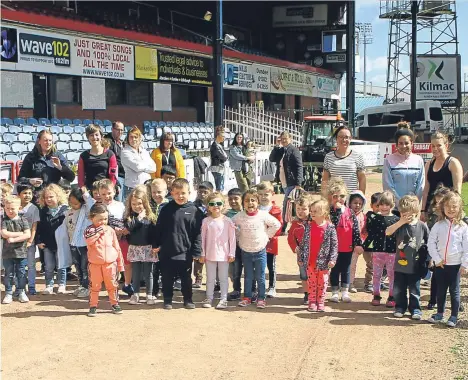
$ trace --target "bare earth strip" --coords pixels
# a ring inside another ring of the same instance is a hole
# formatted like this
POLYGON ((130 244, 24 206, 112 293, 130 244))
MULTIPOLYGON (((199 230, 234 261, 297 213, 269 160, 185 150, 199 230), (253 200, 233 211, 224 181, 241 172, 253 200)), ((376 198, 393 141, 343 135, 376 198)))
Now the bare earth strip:
MULTIPOLYGON (((289 380, 330 379, 468 379, 466 351, 467 324, 463 321, 460 329, 453 330, 407 319, 394 319, 389 308, 370 306, 371 295, 361 292, 353 296, 353 303, 332 305, 325 314, 308 313, 301 304, 302 296, 295 257, 287 246, 286 240, 283 236, 280 243, 281 252, 278 258, 278 298, 269 301, 267 309, 258 312, 253 306, 241 310, 234 302, 224 311, 202 309, 200 303, 194 311, 185 310, 179 302, 172 311, 163 311, 160 304, 151 307, 144 304, 132 307, 122 295, 123 315, 118 316, 110 314, 106 293, 102 292, 99 317, 86 318, 88 307, 86 300, 75 300, 72 295, 58 296, 36 296, 27 304, 14 303, 2 307, 2 379, 106 379, 110 378, 129 379, 271 379, 289 380)), ((362 289, 364 261, 359 260, 357 286, 362 289)), ((428 287, 423 287, 423 305, 427 304, 428 287)), ((369 193, 379 190, 380 184, 369 184, 369 193)), ((196 291, 195 302, 201 302, 205 293, 196 291)), ((69 290, 73 291, 77 283, 70 283, 69 290)), ((466 303, 466 280, 463 285, 466 303)), ((38 289, 44 287, 42 277, 38 289)), ((424 311, 425 319, 430 312, 424 311)))

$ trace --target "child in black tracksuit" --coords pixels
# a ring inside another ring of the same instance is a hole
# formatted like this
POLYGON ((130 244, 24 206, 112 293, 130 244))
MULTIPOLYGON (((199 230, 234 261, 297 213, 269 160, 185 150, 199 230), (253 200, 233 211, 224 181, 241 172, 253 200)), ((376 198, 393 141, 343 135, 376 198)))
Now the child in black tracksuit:
POLYGON ((153 235, 153 249, 158 253, 161 264, 164 304, 164 308, 168 310, 172 309, 172 305, 174 278, 180 275, 185 309, 195 309, 192 299, 191 268, 193 259, 198 259, 201 254, 201 226, 204 215, 188 198, 190 193, 188 180, 180 178, 173 181, 171 192, 173 199, 160 212, 153 235))

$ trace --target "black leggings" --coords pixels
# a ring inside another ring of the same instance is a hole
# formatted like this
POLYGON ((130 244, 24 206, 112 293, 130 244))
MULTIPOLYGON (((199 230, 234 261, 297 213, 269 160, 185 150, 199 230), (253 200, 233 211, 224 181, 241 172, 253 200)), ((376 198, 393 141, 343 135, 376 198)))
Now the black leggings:
POLYGON ((330 283, 332 287, 340 287, 340 275, 341 277, 341 287, 348 287, 350 283, 350 271, 352 256, 352 252, 339 252, 336 264, 332 269, 330 275, 330 283))
POLYGON ((458 317, 458 314, 460 306, 460 265, 445 265, 443 268, 439 267, 435 267, 435 273, 437 277, 437 311, 439 314, 443 314, 445 310, 446 298, 448 289, 450 293, 451 303, 451 316, 458 317))
POLYGON ((269 274, 269 288, 275 288, 276 286, 276 255, 269 253, 267 253, 267 266, 269 274))

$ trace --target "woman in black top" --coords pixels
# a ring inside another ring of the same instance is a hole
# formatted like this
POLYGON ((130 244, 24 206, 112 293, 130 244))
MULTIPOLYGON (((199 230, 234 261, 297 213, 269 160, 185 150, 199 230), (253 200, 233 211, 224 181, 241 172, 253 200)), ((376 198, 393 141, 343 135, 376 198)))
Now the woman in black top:
POLYGON ((422 207, 421 220, 426 221, 428 209, 429 207, 435 191, 439 185, 452 189, 461 194, 462 181, 463 175, 463 170, 459 160, 449 155, 448 148, 449 148, 447 136, 441 132, 437 132, 432 135, 431 140, 433 158, 430 162, 426 163, 425 169, 426 171, 426 181, 422 201, 422 207))
POLYGON ((223 143, 225 139, 224 134, 224 129, 221 125, 215 128, 215 140, 212 144, 210 149, 211 165, 209 170, 211 171, 214 178, 215 183, 216 191, 224 191, 224 174, 225 176, 224 164, 227 160, 227 155, 223 147, 223 143))

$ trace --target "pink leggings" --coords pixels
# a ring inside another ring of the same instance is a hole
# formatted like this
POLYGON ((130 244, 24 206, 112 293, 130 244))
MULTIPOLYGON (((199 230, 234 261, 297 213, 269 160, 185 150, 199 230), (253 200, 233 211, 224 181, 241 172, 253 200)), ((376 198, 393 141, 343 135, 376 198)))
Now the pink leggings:
POLYGON ((386 267, 389 281, 389 296, 393 296, 394 272, 394 268, 395 254, 388 253, 382 252, 373 252, 372 258, 373 260, 373 294, 379 296, 380 296, 380 285, 384 267, 386 267))
POLYGON ((308 270, 308 279, 309 303, 316 304, 319 306, 323 306, 325 302, 325 297, 329 279, 329 270, 318 270, 309 265, 308 270))

